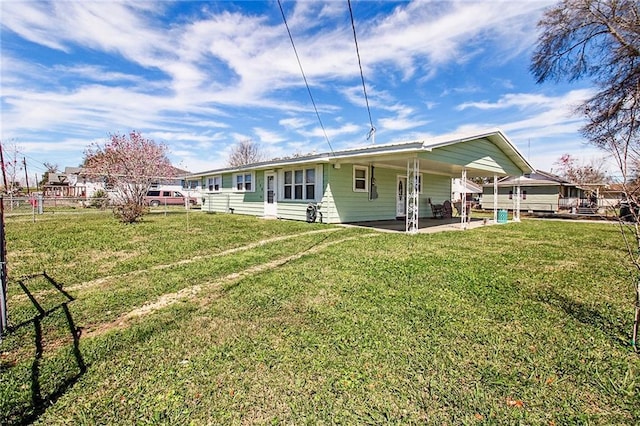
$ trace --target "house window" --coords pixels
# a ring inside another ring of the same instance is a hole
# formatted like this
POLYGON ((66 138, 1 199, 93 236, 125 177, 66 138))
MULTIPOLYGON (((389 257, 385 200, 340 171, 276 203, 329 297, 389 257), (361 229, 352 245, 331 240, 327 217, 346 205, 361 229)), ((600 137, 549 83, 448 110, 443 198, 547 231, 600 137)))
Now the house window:
POLYGON ((182 183, 182 188, 185 189, 193 189, 193 190, 197 189, 198 183, 198 181, 194 180, 183 180, 182 183))
POLYGON ((353 192, 368 192, 368 168, 360 166, 353 166, 353 192))
POLYGON ((297 169, 284 171, 283 188, 283 198, 287 200, 314 200, 315 196, 316 172, 315 168, 309 168, 305 169, 297 169))
POLYGON ((254 192, 253 179, 253 173, 240 173, 234 175, 235 188, 237 191, 254 192))
POLYGON ((207 182, 208 190, 211 191, 220 191, 222 183, 222 179, 221 176, 215 176, 211 178, 208 178, 207 182))
POLYGON ((509 191, 509 200, 512 200, 513 198, 513 191, 509 191))
POLYGON ((522 199, 525 200, 526 200, 527 196, 527 191, 525 190, 523 191, 522 192, 522 199))

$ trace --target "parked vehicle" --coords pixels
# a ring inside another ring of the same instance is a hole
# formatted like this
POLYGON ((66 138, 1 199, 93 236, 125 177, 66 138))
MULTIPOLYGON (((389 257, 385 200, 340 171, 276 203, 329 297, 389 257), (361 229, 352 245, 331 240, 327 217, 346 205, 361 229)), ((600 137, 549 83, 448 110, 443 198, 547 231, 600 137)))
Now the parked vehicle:
MULTIPOLYGON (((161 205, 185 205, 185 201, 186 197, 182 193, 178 191, 168 190, 149 190, 145 197, 145 203, 152 207, 157 207, 161 205)), ((197 204, 197 199, 191 196, 188 201, 192 206, 197 204)))

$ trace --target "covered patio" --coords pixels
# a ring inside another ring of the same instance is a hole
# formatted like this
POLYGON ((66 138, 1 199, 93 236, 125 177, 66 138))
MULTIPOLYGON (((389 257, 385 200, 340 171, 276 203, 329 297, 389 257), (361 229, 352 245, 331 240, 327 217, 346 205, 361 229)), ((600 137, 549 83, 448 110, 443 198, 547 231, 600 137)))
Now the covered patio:
MULTIPOLYGON (((433 233, 449 231, 458 231, 466 229, 472 229, 490 225, 496 223, 486 218, 473 218, 467 222, 465 227, 460 226, 460 217, 453 217, 442 219, 421 218, 418 223, 418 228, 414 233, 433 233)), ((397 232, 406 233, 406 219, 397 219, 393 220, 371 221, 342 224, 348 227, 357 227, 370 228, 382 232, 397 232)))
MULTIPOLYGON (((498 213, 498 203, 494 201, 492 218, 470 219, 470 207, 465 201, 455 206, 457 216, 450 217, 442 214, 443 202, 450 202, 451 192, 447 195, 441 191, 425 190, 434 179, 441 183, 445 179, 459 178, 462 183, 473 178, 489 178, 493 180, 494 194, 498 194, 498 181, 505 176, 521 176, 531 173, 535 170, 502 132, 497 129, 486 133, 455 137, 448 136, 410 144, 395 145, 391 144, 383 147, 354 150, 343 154, 351 160, 360 155, 368 161, 373 189, 376 181, 375 172, 379 170, 398 170, 398 175, 396 220, 367 221, 349 222, 356 225, 409 233, 428 232, 435 232, 452 228, 463 229, 499 222, 498 213), (443 217, 435 220, 436 215, 443 217)), ((519 186, 514 184, 512 200, 513 221, 519 221, 521 192, 519 186)), ((332 158, 335 169, 341 160, 340 155, 332 158)), ((462 200, 466 199, 466 189, 462 186, 462 200)), ((370 199, 374 199, 374 193, 370 192, 370 199)))

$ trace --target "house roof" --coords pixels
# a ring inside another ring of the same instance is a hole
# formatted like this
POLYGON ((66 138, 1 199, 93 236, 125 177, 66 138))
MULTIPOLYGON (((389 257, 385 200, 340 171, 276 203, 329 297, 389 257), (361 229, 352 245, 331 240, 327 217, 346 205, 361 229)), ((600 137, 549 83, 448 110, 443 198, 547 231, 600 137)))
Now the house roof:
MULTIPOLYGON (((483 193, 482 186, 466 178, 465 190, 466 188, 466 193, 483 193)), ((452 192, 461 192, 463 188, 462 187, 462 179, 456 177, 452 185, 452 192)))
MULTIPOLYGON (((481 140, 488 140, 504 153, 522 173, 530 173, 535 170, 500 129, 495 129, 481 133, 446 135, 420 140, 371 145, 354 147, 336 151, 272 160, 240 166, 216 169, 190 174, 189 177, 198 177, 209 176, 214 174, 229 173, 252 170, 264 170, 301 164, 333 163, 366 161, 371 162, 379 161, 391 166, 406 167, 406 158, 413 158, 422 153, 428 153, 441 148, 481 140), (405 163, 400 162, 401 157, 405 163)), ((455 165, 455 167, 444 167, 441 173, 453 175, 463 169, 463 165, 455 165)))
POLYGON ((69 185, 69 183, 68 176, 64 173, 49 173, 48 176, 48 185, 69 185))
POLYGON ((82 173, 83 169, 82 167, 74 167, 66 166, 65 168, 65 172, 63 172, 67 175, 73 174, 77 174, 78 175, 82 173))
MULTIPOLYGON (((520 176, 510 176, 498 181, 498 186, 515 186, 513 185, 522 186, 579 186, 561 177, 545 171, 537 170, 533 173, 520 176)), ((482 185, 486 187, 493 186, 493 183, 482 185)))

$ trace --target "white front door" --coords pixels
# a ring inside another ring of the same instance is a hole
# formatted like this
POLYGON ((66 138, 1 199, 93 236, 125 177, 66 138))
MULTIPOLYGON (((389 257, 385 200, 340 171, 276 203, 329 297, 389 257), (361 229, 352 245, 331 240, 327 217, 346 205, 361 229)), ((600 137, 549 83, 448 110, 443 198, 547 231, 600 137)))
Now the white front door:
POLYGON ((264 198, 264 216, 277 216, 277 177, 276 173, 265 173, 264 198))
POLYGON ((396 195, 396 217, 406 217, 406 193, 407 195, 406 186, 407 180, 405 176, 397 176, 396 195))

